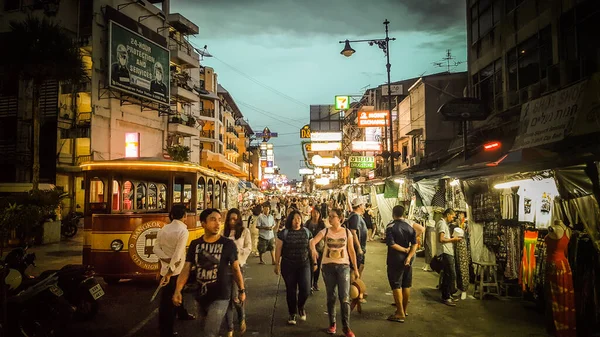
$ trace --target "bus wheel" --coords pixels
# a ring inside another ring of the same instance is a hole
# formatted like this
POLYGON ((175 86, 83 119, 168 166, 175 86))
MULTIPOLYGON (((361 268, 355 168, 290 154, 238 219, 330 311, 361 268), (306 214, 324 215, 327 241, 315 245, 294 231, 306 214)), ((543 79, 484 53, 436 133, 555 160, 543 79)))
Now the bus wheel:
POLYGON ((103 277, 104 281, 108 284, 110 285, 117 284, 120 280, 120 278, 112 277, 103 277))

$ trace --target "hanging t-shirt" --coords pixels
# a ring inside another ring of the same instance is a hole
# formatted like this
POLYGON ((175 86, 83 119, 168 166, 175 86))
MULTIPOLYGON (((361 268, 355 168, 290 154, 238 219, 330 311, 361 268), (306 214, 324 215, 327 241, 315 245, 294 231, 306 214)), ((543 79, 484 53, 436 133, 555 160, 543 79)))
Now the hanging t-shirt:
POLYGON ((237 260, 238 256, 237 247, 233 241, 222 236, 217 241, 210 243, 204 241, 204 236, 203 236, 191 242, 186 257, 186 262, 190 262, 197 267, 196 276, 196 280, 199 285, 197 297, 201 303, 210 303, 216 300, 229 299, 231 295, 232 279, 231 265, 237 260))
POLYGON ((520 189, 518 193, 519 197, 519 221, 525 222, 529 222, 534 223, 535 219, 536 209, 536 203, 535 196, 530 192, 526 189, 523 188, 522 190, 520 189))
POLYGON ((548 193, 543 191, 541 198, 537 204, 535 222, 536 228, 541 229, 546 229, 551 225, 552 219, 553 197, 548 193))
POLYGON ((331 229, 325 229, 321 231, 324 236, 325 246, 322 260, 322 264, 349 264, 350 260, 348 255, 347 244, 348 240, 353 241, 353 235, 351 231, 345 228, 341 228, 336 234, 331 229))

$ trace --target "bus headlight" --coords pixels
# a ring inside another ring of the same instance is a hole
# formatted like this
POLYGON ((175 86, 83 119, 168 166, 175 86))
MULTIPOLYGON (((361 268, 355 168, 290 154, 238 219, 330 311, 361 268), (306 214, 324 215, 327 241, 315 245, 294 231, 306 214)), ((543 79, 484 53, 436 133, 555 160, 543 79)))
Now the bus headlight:
POLYGON ((123 242, 119 239, 118 239, 111 241, 111 249, 116 252, 118 252, 122 250, 124 246, 123 242))

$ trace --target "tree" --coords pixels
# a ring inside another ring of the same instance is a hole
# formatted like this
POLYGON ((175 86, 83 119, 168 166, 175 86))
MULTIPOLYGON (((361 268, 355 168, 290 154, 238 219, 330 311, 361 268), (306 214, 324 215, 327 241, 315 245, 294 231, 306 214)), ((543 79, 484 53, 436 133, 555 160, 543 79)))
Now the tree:
POLYGON ((10 23, 10 32, 8 33, 6 46, 10 46, 10 50, 3 52, 3 64, 8 72, 12 72, 28 85, 32 85, 33 152, 32 182, 34 190, 38 190, 40 173, 39 153, 40 131, 40 107, 39 102, 42 85, 47 81, 53 80, 65 83, 79 83, 83 81, 86 75, 80 52, 71 35, 59 25, 45 17, 41 18, 30 16, 24 20, 10 23))

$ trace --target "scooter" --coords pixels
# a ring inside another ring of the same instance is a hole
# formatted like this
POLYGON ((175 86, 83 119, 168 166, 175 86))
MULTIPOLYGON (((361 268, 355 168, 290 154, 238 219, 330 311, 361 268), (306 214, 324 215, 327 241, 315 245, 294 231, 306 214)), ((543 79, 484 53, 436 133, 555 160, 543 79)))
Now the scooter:
MULTIPOLYGON (((61 234, 68 238, 74 237, 77 233, 80 220, 83 218, 83 213, 77 211, 75 212, 69 212, 67 216, 61 220, 61 234)), ((78 208, 80 208, 78 204, 78 208)))
MULTIPOLYGON (((64 290, 64 297, 76 308, 75 315, 75 319, 80 320, 87 320, 93 318, 97 313, 99 309, 99 305, 98 301, 105 293, 102 287, 95 278, 95 273, 93 267, 84 265, 67 265, 58 270, 49 270, 42 272, 37 279, 44 279, 51 275, 56 275, 59 287, 64 290)), ((27 247, 23 248, 16 248, 8 254, 5 260, 6 265, 13 270, 17 270, 23 279, 32 279, 25 271, 29 265, 35 266, 35 259, 36 257, 34 253, 27 253, 27 247)))
POLYGON ((67 324, 71 321, 74 310, 73 306, 65 299, 63 291, 58 285, 58 276, 54 273, 43 279, 24 280, 24 290, 17 293, 9 292, 9 296, 7 299, 7 321, 3 331, 8 331, 8 336, 37 337, 46 337, 63 336, 67 324))

